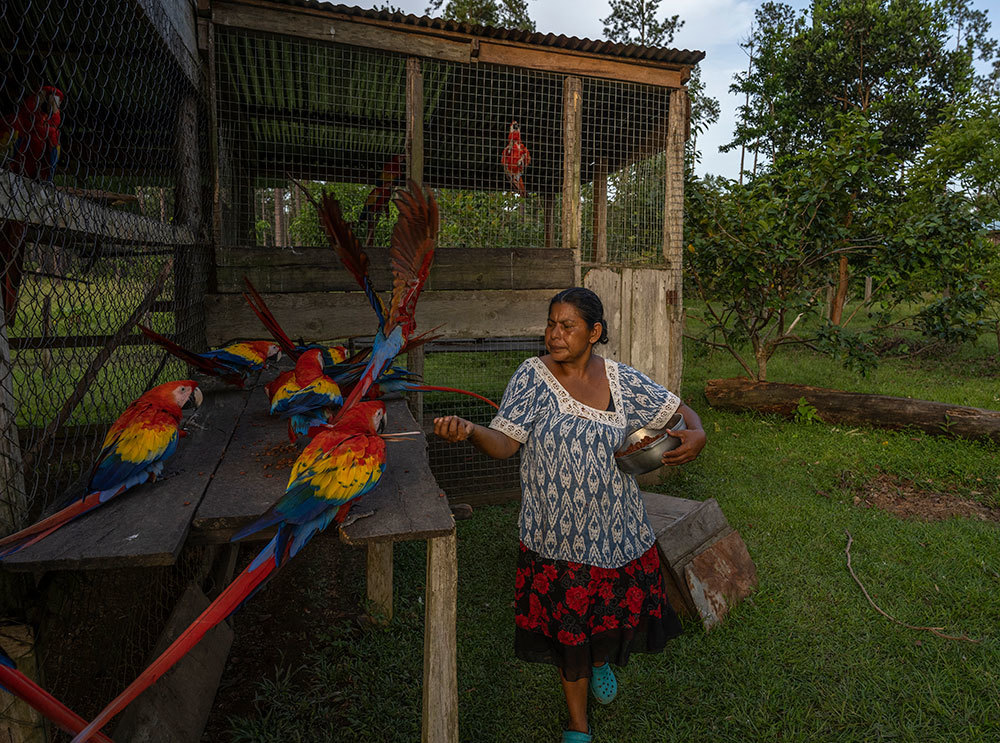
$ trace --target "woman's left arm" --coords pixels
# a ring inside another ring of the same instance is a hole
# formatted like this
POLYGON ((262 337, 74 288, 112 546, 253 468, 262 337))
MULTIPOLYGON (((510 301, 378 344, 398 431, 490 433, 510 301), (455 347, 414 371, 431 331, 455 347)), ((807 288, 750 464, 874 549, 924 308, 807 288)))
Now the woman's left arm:
POLYGON ((664 465, 674 466, 690 462, 697 457, 706 444, 706 435, 699 417, 696 412, 682 402, 678 409, 685 421, 686 428, 678 431, 668 431, 668 434, 680 439, 682 443, 678 447, 663 454, 661 460, 664 465))

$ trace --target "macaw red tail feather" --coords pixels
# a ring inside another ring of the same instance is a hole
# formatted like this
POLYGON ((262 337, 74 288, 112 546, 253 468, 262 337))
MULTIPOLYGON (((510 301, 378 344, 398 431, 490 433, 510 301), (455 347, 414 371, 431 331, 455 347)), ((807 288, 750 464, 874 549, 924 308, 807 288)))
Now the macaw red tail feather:
POLYGON ((175 343, 169 339, 142 325, 136 325, 144 335, 176 357, 206 374, 219 377, 224 381, 240 388, 244 388, 244 379, 238 374, 234 373, 232 369, 214 359, 206 358, 175 343))
POLYGON ((443 334, 431 334, 444 326, 440 325, 425 332, 407 339, 404 344, 401 353, 410 351, 425 344, 441 338, 443 334))
POLYGON ((41 540, 75 518, 91 510, 101 504, 101 492, 94 492, 62 509, 54 514, 38 522, 0 540, 0 560, 24 548, 41 540))
POLYGON ((262 297, 247 276, 244 276, 244 281, 249 291, 249 295, 244 292, 243 296, 253 311, 284 352, 296 362, 301 355, 292 341, 282 328, 262 297))
POLYGON ((466 390, 441 386, 417 385, 412 386, 408 386, 407 389, 415 391, 435 391, 450 392, 462 394, 476 398, 490 405, 494 408, 499 410, 498 404, 483 396, 473 392, 466 390))
POLYGON ((416 302, 429 274, 439 227, 439 211, 432 193, 411 180, 406 189, 399 191, 394 201, 399 212, 399 217, 392 233, 389 255, 394 281, 386 333, 397 324, 404 325, 404 336, 408 336, 415 324, 414 315, 416 302))
POLYGON ((259 556, 223 590, 221 594, 182 632, 180 636, 117 697, 110 703, 81 731, 73 738, 71 743, 81 743, 90 739, 116 715, 171 668, 212 629, 229 616, 273 574, 276 568, 275 559, 261 559, 265 552, 274 552, 276 541, 275 537, 264 548, 259 556))
MULTIPOLYGON (((83 729, 87 724, 86 720, 75 713, 37 684, 16 669, 4 664, 0 664, 0 685, 39 712, 62 730, 70 734, 75 734, 83 729)), ((107 736, 98 732, 92 738, 102 743, 114 743, 107 736)))
POLYGON ((320 202, 316 200, 301 183, 294 181, 306 195, 315 207, 321 224, 328 236, 329 241, 343 264, 364 292, 376 314, 380 328, 384 326, 386 313, 384 304, 372 285, 369 274, 369 257, 359 243, 350 226, 344 218, 338 201, 331 194, 323 193, 320 202))

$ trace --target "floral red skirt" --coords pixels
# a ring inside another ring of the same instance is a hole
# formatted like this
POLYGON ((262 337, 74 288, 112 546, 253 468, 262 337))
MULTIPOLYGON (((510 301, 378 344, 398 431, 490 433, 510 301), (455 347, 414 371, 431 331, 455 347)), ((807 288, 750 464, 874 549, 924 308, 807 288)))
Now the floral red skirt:
POLYGON ((623 667, 632 652, 660 652, 668 640, 682 633, 681 625, 665 594, 658 551, 655 544, 639 558, 619 568, 601 568, 579 563, 543 558, 521 543, 515 580, 515 654, 523 660, 559 665, 568 681, 591 676, 592 664, 607 661, 623 667))

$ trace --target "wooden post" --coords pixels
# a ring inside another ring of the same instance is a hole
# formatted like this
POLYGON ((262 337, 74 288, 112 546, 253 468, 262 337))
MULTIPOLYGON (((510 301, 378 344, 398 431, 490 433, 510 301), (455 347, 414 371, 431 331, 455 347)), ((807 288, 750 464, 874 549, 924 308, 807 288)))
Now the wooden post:
POLYGON ((16 420, 16 404, 13 385, 13 366, 11 362, 7 326, 0 311, 0 489, 0 534, 7 535, 24 526, 28 515, 29 506, 23 471, 22 457, 16 420))
POLYGON ((456 633, 457 611, 457 543, 455 531, 448 535, 427 540, 427 547, 422 728, 421 743, 458 743, 457 679, 457 646, 456 633))
POLYGON ((578 286, 582 283, 581 256, 580 183, 582 118, 582 83, 580 78, 571 76, 564 79, 563 92, 563 132, 564 152, 562 182, 562 247, 571 250, 574 257, 574 284, 578 286))
POLYGON ((593 260, 600 265, 606 264, 608 260, 607 247, 607 166, 605 160, 599 159, 595 166, 593 186, 593 260))
POLYGON ((221 243, 222 214, 220 186, 220 159, 218 117, 216 94, 216 75, 214 23, 207 19, 200 19, 199 24, 204 23, 205 32, 204 39, 205 45, 204 54, 207 71, 208 122, 209 132, 208 138, 210 158, 212 198, 212 208, 210 230, 212 241, 216 244, 221 243))
POLYGON ((366 581, 367 599, 377 611, 379 620, 387 624, 393 616, 393 543, 389 541, 367 543, 367 558, 366 581))
POLYGON ((174 141, 176 170, 175 183, 174 223, 189 227, 195 243, 175 246, 174 269, 174 300, 175 332, 183 345, 196 349, 205 347, 203 297, 200 279, 208 273, 208 260, 201 204, 201 185, 197 99, 192 95, 182 97, 178 107, 174 141))
POLYGON ((873 276, 865 276, 864 302, 866 303, 870 301, 873 293, 873 276))
MULTIPOLYGON (((47 739, 44 717, 26 703, 11 695, 4 693, 0 699, 0 740, 4 743, 45 743, 47 739)), ((31 679, 38 682, 39 678, 35 639, 31 627, 27 625, 9 625, 0 629, 0 647, 17 665, 18 670, 31 679)))
POLYGON ((550 193, 544 193, 543 199, 544 237, 544 248, 553 248, 555 243, 554 231, 555 231, 554 217, 555 207, 555 201, 554 196, 550 193))
MULTIPOLYGON (((407 59, 406 100, 407 113, 406 128, 406 158, 408 178, 422 185, 424 169, 424 135, 423 126, 424 120, 423 79, 421 61, 416 56, 407 59)), ((421 346, 407 353, 407 369, 416 374, 423 375, 425 348, 421 346)), ((413 415, 419 428, 422 424, 423 414, 423 392, 409 392, 408 401, 413 415)))
POLYGON ((274 214, 274 246, 277 248, 284 247, 284 205, 283 201, 284 191, 280 188, 273 188, 274 214))
POLYGON ((666 269, 669 273, 668 285, 665 290, 666 302, 669 307, 667 330, 666 345, 668 357, 668 368, 665 381, 660 381, 669 388, 677 391, 680 387, 683 364, 682 354, 683 320, 682 288, 683 284, 683 219, 684 197, 684 150, 686 134, 689 130, 690 110, 687 91, 683 89, 673 89, 670 94, 667 131, 663 241, 663 256, 666 269))

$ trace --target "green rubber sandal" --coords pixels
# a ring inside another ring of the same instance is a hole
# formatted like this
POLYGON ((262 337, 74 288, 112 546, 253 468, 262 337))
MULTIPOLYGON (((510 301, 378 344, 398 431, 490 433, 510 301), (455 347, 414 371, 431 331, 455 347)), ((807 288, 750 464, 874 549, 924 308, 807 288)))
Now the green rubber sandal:
POLYGON ((617 680, 608 662, 600 666, 594 666, 592 670, 592 676, 590 686, 597 701, 606 705, 613 701, 616 696, 618 688, 617 680))
POLYGON ((563 730, 562 743, 591 743, 593 740, 593 735, 588 727, 588 732, 584 733, 579 731, 563 730))

